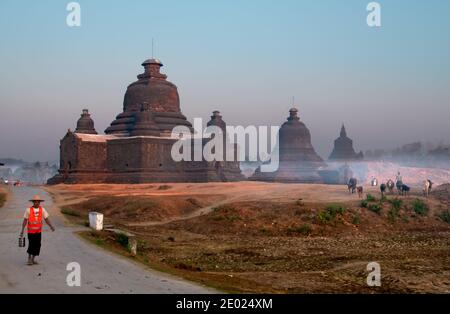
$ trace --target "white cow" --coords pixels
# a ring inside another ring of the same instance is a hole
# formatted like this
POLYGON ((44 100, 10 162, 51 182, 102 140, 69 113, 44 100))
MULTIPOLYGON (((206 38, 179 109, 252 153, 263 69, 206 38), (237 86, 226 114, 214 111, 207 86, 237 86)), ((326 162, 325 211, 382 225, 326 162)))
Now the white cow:
POLYGON ((428 179, 429 180, 424 181, 424 185, 423 192, 426 197, 428 197, 432 189, 432 185, 433 185, 432 181, 428 179))

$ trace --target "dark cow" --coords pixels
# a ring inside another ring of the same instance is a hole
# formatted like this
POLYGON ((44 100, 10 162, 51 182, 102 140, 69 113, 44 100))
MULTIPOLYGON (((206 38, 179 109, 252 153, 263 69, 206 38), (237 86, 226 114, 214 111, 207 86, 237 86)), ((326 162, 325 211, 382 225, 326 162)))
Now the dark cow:
POLYGON ((396 183, 396 186, 399 194, 402 194, 403 190, 402 192, 402 188, 404 185, 402 181, 398 180, 396 183))
POLYGON ((404 184, 402 184, 400 191, 401 189, 401 195, 406 196, 408 195, 410 191, 410 187, 404 184))
POLYGON ((355 178, 351 178, 348 183, 348 187, 349 193, 354 194, 356 190, 357 186, 357 179, 355 178))
POLYGON ((384 183, 383 182, 380 186, 380 188, 382 199, 384 196, 384 194, 387 188, 387 185, 384 183))

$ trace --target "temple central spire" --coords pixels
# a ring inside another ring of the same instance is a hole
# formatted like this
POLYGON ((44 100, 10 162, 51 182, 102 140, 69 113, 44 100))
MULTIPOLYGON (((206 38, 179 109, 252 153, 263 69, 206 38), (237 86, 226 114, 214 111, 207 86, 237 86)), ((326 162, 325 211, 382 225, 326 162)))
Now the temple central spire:
POLYGON ((345 126, 343 123, 341 129, 340 133, 340 137, 347 137, 346 128, 345 130, 345 126))
POLYGON ((160 73, 160 69, 163 65, 159 59, 153 58, 151 59, 146 60, 141 64, 144 68, 144 73, 137 76, 139 80, 140 79, 151 78, 155 78, 166 79, 167 75, 160 73))

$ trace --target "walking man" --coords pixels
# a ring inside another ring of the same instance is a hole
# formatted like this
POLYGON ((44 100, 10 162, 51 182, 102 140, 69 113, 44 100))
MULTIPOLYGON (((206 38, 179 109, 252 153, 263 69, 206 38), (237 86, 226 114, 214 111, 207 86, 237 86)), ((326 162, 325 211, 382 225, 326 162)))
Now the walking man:
POLYGON ((399 193, 400 193, 403 185, 403 179, 400 173, 400 171, 398 171, 398 173, 396 177, 396 186, 399 193))
POLYGON ((53 232, 55 229, 51 223, 49 219, 49 215, 47 211, 40 205, 43 200, 38 196, 40 195, 35 195, 30 201, 34 205, 27 209, 24 215, 24 219, 22 224, 21 237, 23 237, 25 227, 27 227, 27 231, 29 244, 27 252, 28 254, 28 261, 27 265, 39 264, 35 259, 40 253, 42 234, 43 219, 53 232))

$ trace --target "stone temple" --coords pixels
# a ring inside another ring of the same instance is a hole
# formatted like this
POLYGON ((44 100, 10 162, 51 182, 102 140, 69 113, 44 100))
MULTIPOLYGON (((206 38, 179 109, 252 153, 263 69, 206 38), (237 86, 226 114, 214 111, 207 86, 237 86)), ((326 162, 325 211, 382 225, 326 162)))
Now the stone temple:
POLYGON ((285 123, 281 127, 279 131, 279 140, 278 144, 279 150, 279 167, 277 171, 273 172, 261 172, 260 166, 250 178, 250 180, 261 181, 295 183, 321 183, 322 179, 318 171, 323 167, 327 167, 322 159, 315 151, 311 142, 311 135, 308 129, 298 116, 298 110, 294 108, 290 110, 290 115, 285 123))
POLYGON ((353 141, 349 138, 347 136, 346 130, 343 124, 340 133, 340 137, 334 141, 334 148, 329 158, 330 161, 353 161, 361 160, 365 157, 362 152, 356 153, 353 147, 353 141))
MULTIPOLYGON (((150 59, 143 62, 144 72, 137 76, 138 80, 127 87, 123 103, 123 110, 105 131, 105 134, 98 134, 94 127, 94 123, 87 109, 83 110, 82 114, 78 121, 75 131, 69 130, 60 142, 60 168, 57 175, 49 180, 49 184, 66 183, 136 183, 159 182, 193 182, 236 181, 244 178, 240 171, 239 162, 235 161, 207 161, 203 158, 197 161, 174 161, 171 155, 172 146, 179 139, 171 137, 172 129, 176 126, 184 126, 192 136, 193 132, 191 124, 181 112, 179 95, 176 86, 167 80, 167 76, 159 72, 163 65, 158 59, 150 59)), ((226 126, 217 110, 208 125, 226 126)), ((200 138, 201 145, 205 145, 210 139, 200 138)), ((193 141, 188 135, 184 140, 193 141)))

